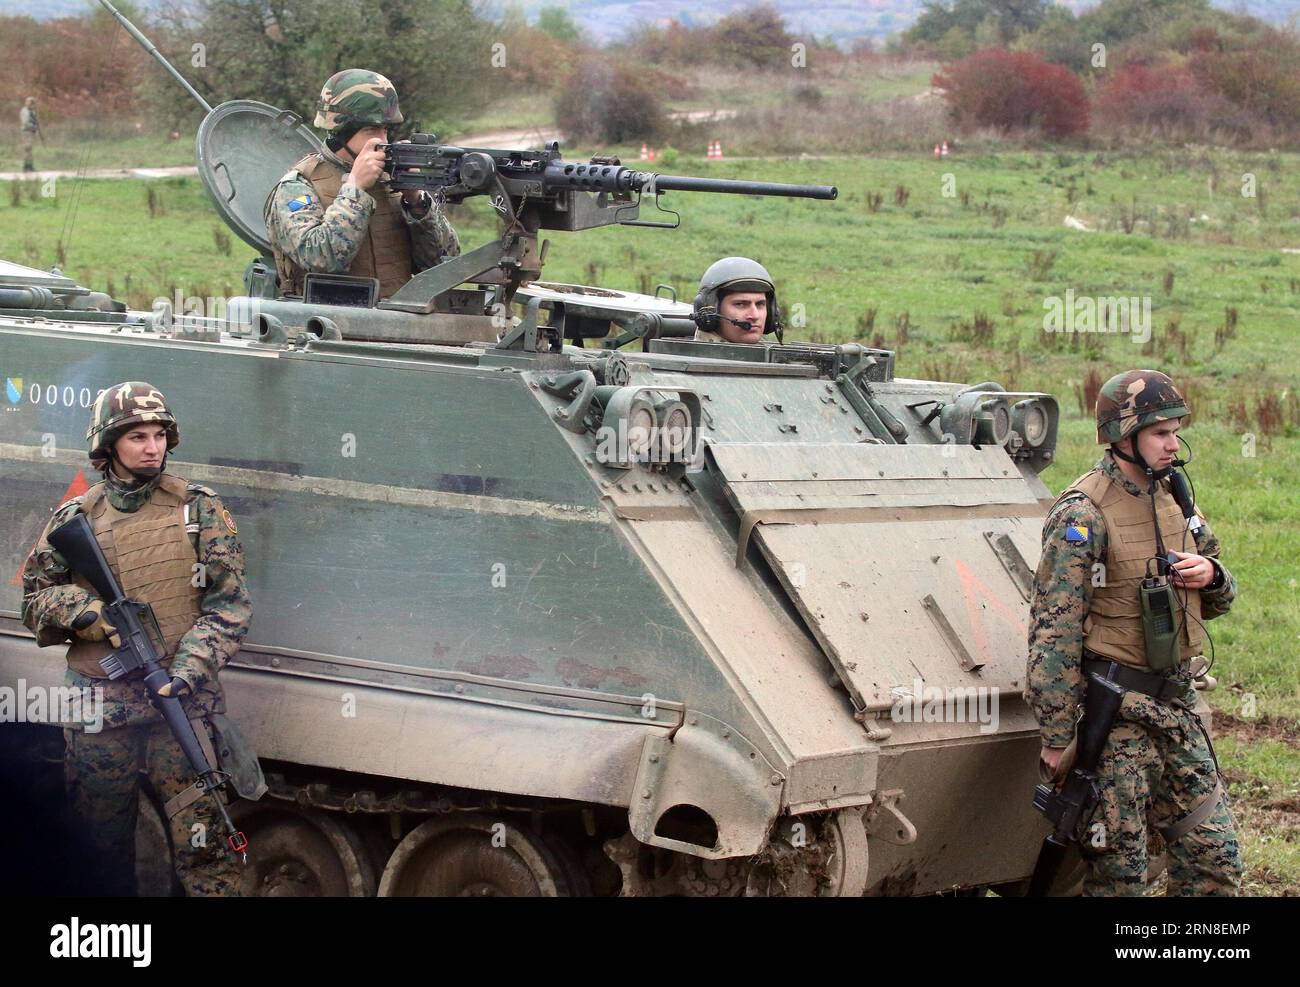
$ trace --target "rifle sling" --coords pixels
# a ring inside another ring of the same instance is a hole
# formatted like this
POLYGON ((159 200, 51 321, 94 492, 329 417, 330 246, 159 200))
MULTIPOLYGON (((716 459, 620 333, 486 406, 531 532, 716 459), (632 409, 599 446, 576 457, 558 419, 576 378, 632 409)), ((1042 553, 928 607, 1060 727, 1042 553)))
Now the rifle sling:
POLYGON ((1165 827, 1160 828, 1160 832, 1167 845, 1171 844, 1197 827, 1210 816, 1225 794, 1221 780, 1216 785, 1213 791, 1200 801, 1189 813, 1165 827))
MULTIPOLYGON (((168 800, 164 807, 164 815, 169 820, 208 793, 197 781, 168 800)), ((202 751, 210 764, 219 770, 220 766, 203 718, 198 717, 190 720, 202 751)))
MULTIPOLYGON (((1169 703, 1183 692, 1183 686, 1175 680, 1156 673, 1148 673, 1125 666, 1085 650, 1084 657, 1085 670, 1111 680, 1124 689, 1139 692, 1163 703, 1169 703)), ((1226 793, 1220 778, 1213 791, 1204 798, 1187 814, 1159 830, 1167 845, 1171 844, 1197 827, 1209 817, 1226 793)), ((1213 757, 1213 748, 1208 735, 1201 725, 1202 732, 1213 757)))

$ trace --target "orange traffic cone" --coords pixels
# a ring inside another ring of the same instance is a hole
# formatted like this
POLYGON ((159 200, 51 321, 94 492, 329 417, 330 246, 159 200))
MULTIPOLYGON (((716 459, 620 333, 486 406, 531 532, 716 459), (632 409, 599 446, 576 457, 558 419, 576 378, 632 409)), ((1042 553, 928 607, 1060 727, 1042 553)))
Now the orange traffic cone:
POLYGON ((949 156, 949 147, 948 143, 945 139, 942 144, 941 151, 941 156, 949 156))
POLYGON ((640 154, 640 160, 649 160, 648 147, 646 143, 643 143, 641 147, 640 154))
POLYGON ((939 144, 936 144, 933 151, 934 157, 939 158, 941 155, 941 149, 939 144))
POLYGON ((722 145, 719 139, 716 143, 716 159, 721 160, 724 158, 722 145))

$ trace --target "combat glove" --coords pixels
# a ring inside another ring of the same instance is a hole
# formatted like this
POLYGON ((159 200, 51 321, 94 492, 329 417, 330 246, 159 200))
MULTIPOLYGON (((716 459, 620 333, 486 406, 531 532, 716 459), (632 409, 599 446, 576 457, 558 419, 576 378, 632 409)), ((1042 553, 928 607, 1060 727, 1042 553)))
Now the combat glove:
POLYGON ((114 649, 120 647, 122 643, 116 627, 105 618, 103 613, 104 605, 102 600, 96 598, 91 600, 87 607, 74 618, 71 627, 78 637, 90 641, 101 641, 107 639, 114 649))

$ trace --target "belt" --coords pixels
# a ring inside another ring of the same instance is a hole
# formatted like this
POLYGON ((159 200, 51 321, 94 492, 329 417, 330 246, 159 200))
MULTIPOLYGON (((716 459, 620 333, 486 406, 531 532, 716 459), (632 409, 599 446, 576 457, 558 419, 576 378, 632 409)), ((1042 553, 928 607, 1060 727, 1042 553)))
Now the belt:
POLYGON ((1093 673, 1118 685, 1124 689, 1141 693, 1163 703, 1169 703, 1181 696, 1185 689, 1184 685, 1178 681, 1159 674, 1135 669, 1085 649, 1083 666, 1085 673, 1093 673))

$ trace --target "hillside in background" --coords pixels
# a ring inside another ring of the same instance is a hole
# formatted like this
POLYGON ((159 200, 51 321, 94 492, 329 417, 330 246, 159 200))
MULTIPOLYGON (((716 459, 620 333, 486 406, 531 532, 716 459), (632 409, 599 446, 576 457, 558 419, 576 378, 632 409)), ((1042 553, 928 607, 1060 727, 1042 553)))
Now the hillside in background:
MULTIPOLYGON (((923 11, 923 0, 769 0, 771 6, 780 12, 793 34, 809 34, 821 39, 829 38, 845 48, 864 38, 879 40, 908 28, 923 11)), ((703 3, 684 0, 554 0, 521 0, 520 4, 533 18, 542 7, 566 6, 572 19, 590 32, 594 40, 602 43, 616 39, 640 22, 665 22, 673 18, 690 27, 709 23, 730 12, 753 6, 756 0, 709 0, 703 3)), ((1245 11, 1273 24, 1283 25, 1293 18, 1300 18, 1300 0, 1212 0, 1212 6, 1235 13, 1245 11)), ((1096 5, 1095 0, 1073 0, 1061 4, 1078 12, 1096 5)))
MULTIPOLYGON (((828 38, 845 47, 863 39, 881 40, 910 26, 923 10, 923 0, 772 0, 772 4, 783 16, 792 33, 828 38)), ((754 0, 711 0, 703 3, 685 0, 517 0, 532 19, 542 7, 566 6, 572 18, 599 43, 616 40, 639 23, 676 20, 687 26, 707 24, 732 11, 752 6, 754 0)), ((0 15, 28 15, 38 20, 79 15, 93 5, 93 0, 0 0, 0 15)), ((1280 26, 1300 16, 1300 0, 1213 0, 1213 5, 1226 11, 1248 13, 1280 26)), ((1077 11, 1096 5, 1088 0, 1070 0, 1063 4, 1077 11)), ((141 9, 156 5, 149 0, 135 0, 141 9)), ((508 3, 499 1, 483 6, 503 9, 508 3)))

